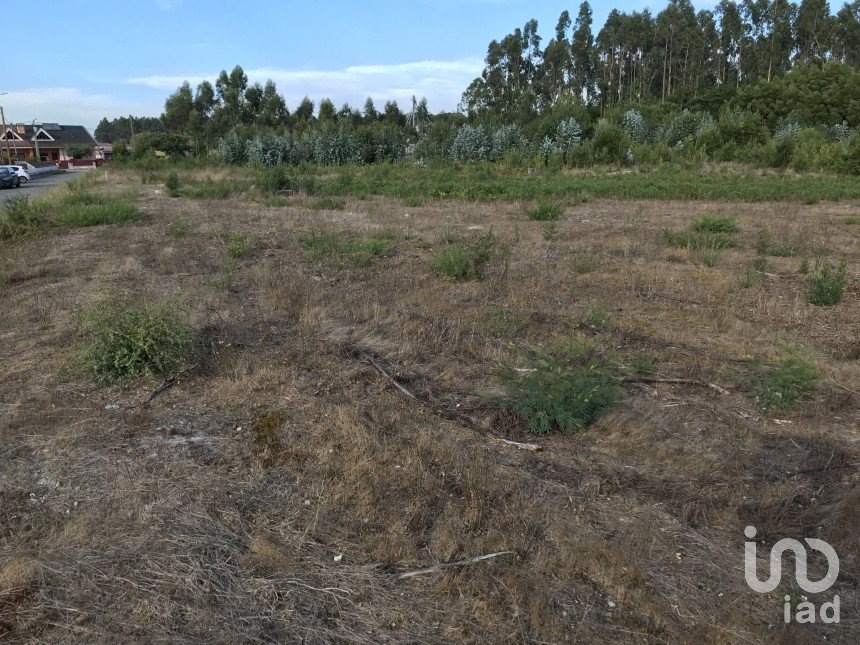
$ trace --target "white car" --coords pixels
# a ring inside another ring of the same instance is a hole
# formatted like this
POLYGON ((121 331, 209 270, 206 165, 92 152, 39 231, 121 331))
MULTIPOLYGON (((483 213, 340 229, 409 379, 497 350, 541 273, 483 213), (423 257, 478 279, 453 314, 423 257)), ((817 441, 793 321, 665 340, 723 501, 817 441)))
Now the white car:
POLYGON ((26 183, 30 180, 30 176, 27 172, 22 166, 16 165, 8 165, 6 166, 0 166, 0 168, 8 168, 15 172, 20 179, 21 184, 26 183))

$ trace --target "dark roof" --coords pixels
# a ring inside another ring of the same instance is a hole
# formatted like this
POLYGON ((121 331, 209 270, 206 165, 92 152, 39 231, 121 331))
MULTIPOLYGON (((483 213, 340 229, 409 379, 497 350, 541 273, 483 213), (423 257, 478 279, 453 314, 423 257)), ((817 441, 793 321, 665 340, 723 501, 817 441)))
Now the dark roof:
MULTIPOLYGON (((90 133, 84 126, 74 125, 43 124, 34 126, 28 123, 25 127, 25 134, 21 137, 30 140, 40 128, 45 130, 55 141, 58 144, 66 146, 78 144, 84 144, 93 146, 97 143, 90 133)), ((54 142, 45 142, 49 146, 54 142)), ((16 126, 12 126, 14 132, 16 126)))

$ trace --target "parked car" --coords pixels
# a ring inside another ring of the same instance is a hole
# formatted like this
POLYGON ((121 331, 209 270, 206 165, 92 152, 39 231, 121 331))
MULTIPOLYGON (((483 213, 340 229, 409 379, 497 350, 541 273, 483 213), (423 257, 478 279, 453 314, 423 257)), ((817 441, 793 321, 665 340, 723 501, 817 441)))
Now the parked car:
POLYGON ((5 168, 0 168, 0 188, 19 188, 21 184, 21 178, 13 171, 7 167, 5 168))
POLYGON ((1 167, 10 169, 15 172, 20 179, 21 183, 26 183, 30 180, 30 176, 26 169, 22 166, 18 165, 1 166, 1 167))

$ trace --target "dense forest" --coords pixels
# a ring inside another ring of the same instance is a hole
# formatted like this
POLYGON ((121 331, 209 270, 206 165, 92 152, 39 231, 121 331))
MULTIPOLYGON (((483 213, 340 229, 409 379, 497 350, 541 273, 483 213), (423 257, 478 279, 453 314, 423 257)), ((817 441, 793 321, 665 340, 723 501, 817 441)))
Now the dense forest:
POLYGON ((273 81, 252 84, 241 67, 221 72, 213 84, 205 80, 194 89, 186 82, 167 98, 161 119, 103 119, 96 131, 98 140, 127 140, 134 123, 133 155, 142 156, 156 150, 172 155, 217 153, 228 163, 276 164, 309 162, 329 165, 391 161, 411 156, 421 163, 442 160, 460 163, 505 160, 515 165, 577 165, 671 161, 680 157, 835 171, 860 172, 860 0, 845 4, 833 15, 826 0, 803 0, 798 4, 777 0, 722 0, 713 11, 695 9, 689 0, 672 0, 660 13, 611 11, 603 27, 596 31, 589 2, 582 2, 575 17, 563 11, 549 40, 543 38, 534 19, 488 46, 483 73, 465 89, 458 112, 433 114, 423 99, 406 113, 392 100, 379 109, 369 97, 360 110, 347 104, 338 108, 326 97, 316 105, 308 96, 291 111, 273 81))

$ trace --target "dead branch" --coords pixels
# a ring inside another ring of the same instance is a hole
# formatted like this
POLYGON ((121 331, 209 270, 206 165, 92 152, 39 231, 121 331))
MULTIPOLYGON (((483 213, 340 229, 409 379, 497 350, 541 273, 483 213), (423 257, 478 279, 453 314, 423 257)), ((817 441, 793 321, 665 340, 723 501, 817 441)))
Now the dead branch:
POLYGON ((195 369, 200 365, 194 364, 166 378, 159 386, 155 388, 144 403, 144 405, 149 405, 157 396, 171 387, 178 381, 179 377, 195 369))
POLYGON ((729 391, 713 383, 706 382, 693 379, 673 378, 639 377, 627 377, 622 380, 626 383, 658 383, 685 384, 711 388, 723 395, 728 395, 729 391))
POLYGON ((420 403, 442 417, 465 426, 493 442, 527 451, 536 452, 542 450, 539 444, 518 442, 500 437, 482 427, 469 416, 452 410, 436 403, 417 396, 400 383, 393 377, 369 354, 365 352, 356 352, 362 357, 405 396, 420 403))
POLYGON ((438 563, 430 567, 411 571, 403 573, 397 576, 398 581, 416 576, 432 573, 440 571, 464 567, 479 562, 495 558, 503 555, 512 554, 514 551, 503 551, 483 555, 459 561, 447 563, 438 563))

